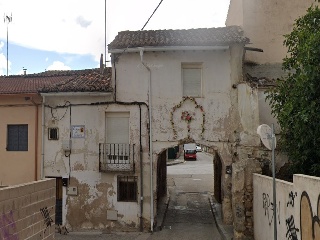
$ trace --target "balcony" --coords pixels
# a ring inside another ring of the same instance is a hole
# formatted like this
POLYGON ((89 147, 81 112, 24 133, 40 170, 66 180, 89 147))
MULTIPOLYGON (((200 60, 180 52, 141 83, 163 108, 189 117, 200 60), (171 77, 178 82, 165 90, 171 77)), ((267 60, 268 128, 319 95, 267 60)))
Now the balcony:
POLYGON ((126 144, 118 143, 114 144, 110 143, 100 143, 99 146, 99 171, 102 172, 134 172, 134 156, 135 152, 134 151, 135 145, 126 144))

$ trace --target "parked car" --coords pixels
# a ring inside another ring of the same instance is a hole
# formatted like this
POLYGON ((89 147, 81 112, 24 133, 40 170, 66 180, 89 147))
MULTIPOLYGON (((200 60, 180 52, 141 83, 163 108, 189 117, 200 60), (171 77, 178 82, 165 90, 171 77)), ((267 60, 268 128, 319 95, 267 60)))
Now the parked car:
POLYGON ((199 152, 203 151, 202 150, 201 146, 196 145, 198 146, 196 146, 196 151, 199 152))
POLYGON ((184 158, 185 160, 190 159, 197 160, 196 151, 197 150, 185 150, 184 153, 184 158))

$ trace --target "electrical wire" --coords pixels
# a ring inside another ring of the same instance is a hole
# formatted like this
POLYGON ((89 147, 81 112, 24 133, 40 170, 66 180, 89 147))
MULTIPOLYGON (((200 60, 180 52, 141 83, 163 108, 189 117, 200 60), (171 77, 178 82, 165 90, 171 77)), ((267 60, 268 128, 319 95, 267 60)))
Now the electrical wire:
POLYGON ((151 15, 147 21, 142 28, 141 31, 144 30, 145 27, 148 23, 152 17, 159 7, 163 1, 163 0, 160 1, 160 2, 151 15))
MULTIPOLYGON (((148 19, 141 29, 140 31, 143 31, 146 26, 149 22, 157 10, 160 6, 162 4, 163 0, 161 0, 158 5, 148 19)), ((125 49, 118 55, 117 56, 114 61, 115 61, 124 53, 125 53, 130 46, 131 44, 135 39, 137 35, 134 35, 125 49)))

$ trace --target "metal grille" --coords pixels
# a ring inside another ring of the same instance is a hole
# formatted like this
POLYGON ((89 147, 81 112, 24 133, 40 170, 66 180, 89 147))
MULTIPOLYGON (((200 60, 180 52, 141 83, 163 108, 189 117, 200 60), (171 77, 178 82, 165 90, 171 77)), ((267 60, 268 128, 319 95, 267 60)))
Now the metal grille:
POLYGON ((127 202, 133 201, 137 201, 137 177, 135 176, 118 176, 118 189, 117 200, 120 201, 129 201, 127 202))
POLYGON ((58 128, 48 128, 48 139, 51 140, 57 140, 59 139, 58 134, 58 128))
POLYGON ((100 172, 109 171, 134 171, 134 145, 118 143, 100 143, 99 146, 99 168, 100 172))

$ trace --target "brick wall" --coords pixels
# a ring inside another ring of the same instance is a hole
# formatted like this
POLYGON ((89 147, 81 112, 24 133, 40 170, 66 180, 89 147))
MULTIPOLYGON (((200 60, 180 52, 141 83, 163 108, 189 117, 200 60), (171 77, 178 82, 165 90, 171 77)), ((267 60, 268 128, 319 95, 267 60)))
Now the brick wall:
POLYGON ((8 187, 0 189, 0 240, 4 239, 9 240, 23 240, 27 239, 31 240, 46 239, 54 239, 55 227, 54 223, 55 217, 55 191, 56 191, 54 179, 46 179, 33 182, 8 187))

